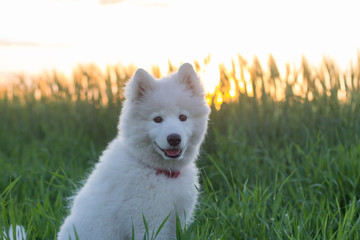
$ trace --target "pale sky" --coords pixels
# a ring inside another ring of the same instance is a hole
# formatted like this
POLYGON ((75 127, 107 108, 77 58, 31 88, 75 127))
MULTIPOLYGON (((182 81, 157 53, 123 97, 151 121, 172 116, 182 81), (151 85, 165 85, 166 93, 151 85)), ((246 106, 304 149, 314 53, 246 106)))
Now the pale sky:
POLYGON ((93 62, 103 67, 107 64, 130 63, 146 68, 153 64, 166 65, 169 58, 175 64, 187 61, 191 62, 195 59, 200 61, 209 54, 216 63, 229 61, 239 53, 251 62, 254 55, 258 56, 265 65, 269 54, 272 53, 280 68, 287 62, 298 64, 303 53, 313 65, 320 63, 323 55, 333 57, 343 69, 350 64, 350 60, 355 61, 360 44, 360 2, 356 0, 351 1, 345 0, 338 1, 326 0, 233 0, 124 0, 120 1, 108 0, 0 0, 0 73, 16 71, 35 73, 45 69, 55 68, 68 74, 76 64, 93 62))

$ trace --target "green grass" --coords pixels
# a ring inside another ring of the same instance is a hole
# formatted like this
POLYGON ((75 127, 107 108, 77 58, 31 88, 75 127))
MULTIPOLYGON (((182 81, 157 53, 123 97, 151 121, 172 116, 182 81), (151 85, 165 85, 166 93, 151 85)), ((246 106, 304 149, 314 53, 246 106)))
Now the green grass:
MULTIPOLYGON (((311 87, 318 81, 325 84, 319 75, 309 75, 309 83, 304 96, 297 96, 290 91, 293 84, 270 74, 266 81, 284 81, 287 90, 286 99, 274 102, 267 90, 256 85, 263 96, 250 97, 239 93, 237 102, 223 104, 219 112, 213 108, 208 133, 198 164, 201 171, 201 195, 194 222, 183 231, 177 227, 177 239, 360 239, 360 107, 359 76, 355 74, 353 79, 354 87, 346 87, 347 101, 343 102, 338 99, 339 74, 335 71, 325 92, 311 87), (314 97, 309 100, 306 95, 310 90, 314 97)), ((28 231, 28 239, 54 239, 63 219, 67 215, 66 203, 72 192, 91 169, 108 142, 115 136, 121 100, 113 100, 103 105, 96 99, 88 97, 74 97, 64 88, 52 97, 43 97, 39 100, 34 99, 34 89, 25 90, 23 96, 13 94, 11 98, 3 96, 0 100, 0 227, 4 228, 20 223, 28 231)), ((108 99, 114 99, 113 93, 107 91, 108 99)), ((80 94, 87 92, 80 88, 74 92, 80 94)), ((226 86, 226 81, 222 79, 222 87, 226 86)), ((266 76, 258 72, 256 77, 266 76)), ((115 99, 121 99, 118 91, 115 99)), ((329 66, 329 73, 334 70, 329 66)))

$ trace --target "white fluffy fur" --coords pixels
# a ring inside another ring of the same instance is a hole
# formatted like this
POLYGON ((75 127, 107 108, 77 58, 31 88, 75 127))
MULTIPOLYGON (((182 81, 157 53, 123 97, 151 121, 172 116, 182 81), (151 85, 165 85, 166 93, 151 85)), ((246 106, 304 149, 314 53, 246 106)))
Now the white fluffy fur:
POLYGON ((131 239, 133 226, 135 234, 135 239, 143 239, 145 228, 143 221, 143 215, 148 223, 150 235, 157 230, 160 225, 171 212, 170 216, 156 239, 168 240, 176 238, 175 221, 175 214, 178 214, 183 226, 191 221, 198 194, 198 173, 195 162, 207 128, 207 121, 210 110, 204 99, 204 90, 194 70, 190 64, 183 64, 177 72, 159 80, 155 79, 144 70, 139 69, 125 87, 125 99, 118 127, 118 134, 103 153, 84 186, 74 198, 70 214, 65 220, 58 234, 59 240, 76 239, 74 232, 75 228, 79 238, 88 240, 95 239, 120 240, 131 239), (171 148, 166 137, 174 133, 181 135, 181 142, 179 146, 182 150, 182 155, 177 158, 168 158, 160 148, 165 149, 171 148), (177 178, 169 178, 163 175, 157 175, 155 169, 166 169, 177 170, 181 172, 177 178), (159 115, 164 121, 158 124, 152 120, 159 115), (188 116, 186 121, 179 121, 179 115, 188 116))
POLYGON ((13 230, 13 225, 10 225, 8 232, 7 234, 5 227, 4 229, 3 227, 3 238, 0 238, 0 239, 5 240, 26 240, 26 236, 25 228, 23 226, 19 225, 15 225, 15 229, 14 228, 13 230), (14 234, 14 230, 15 230, 15 236, 14 234))

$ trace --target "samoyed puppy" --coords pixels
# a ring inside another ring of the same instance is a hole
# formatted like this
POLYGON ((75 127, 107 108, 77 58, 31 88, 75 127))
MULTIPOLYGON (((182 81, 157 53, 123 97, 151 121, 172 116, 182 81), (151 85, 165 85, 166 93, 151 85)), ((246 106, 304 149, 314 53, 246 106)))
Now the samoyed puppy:
POLYGON ((191 64, 184 63, 177 72, 161 79, 156 79, 142 69, 138 69, 131 80, 126 84, 124 92, 125 98, 119 121, 117 137, 112 141, 102 155, 86 182, 73 199, 70 214, 65 220, 58 234, 58 239, 62 240, 75 239, 98 240, 103 239, 112 240, 143 239, 146 232, 152 237, 162 240, 176 239, 176 216, 178 216, 183 227, 192 220, 198 193, 198 172, 195 163, 197 157, 207 129, 208 118, 210 110, 205 100, 204 89, 191 64), (157 231, 162 224, 161 232, 157 231))

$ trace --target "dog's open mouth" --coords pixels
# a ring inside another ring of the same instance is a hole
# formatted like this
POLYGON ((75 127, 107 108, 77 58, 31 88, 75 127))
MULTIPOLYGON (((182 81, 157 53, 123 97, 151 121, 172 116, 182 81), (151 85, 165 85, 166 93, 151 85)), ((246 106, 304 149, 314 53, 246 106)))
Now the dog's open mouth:
POLYGON ((182 152, 182 150, 180 149, 164 149, 166 150, 161 149, 165 154, 165 156, 172 158, 176 158, 180 156, 181 156, 182 152))
POLYGON ((177 158, 181 156, 182 154, 182 150, 181 148, 177 148, 163 149, 157 144, 155 142, 155 144, 158 148, 159 149, 163 152, 166 157, 173 158, 177 158))

